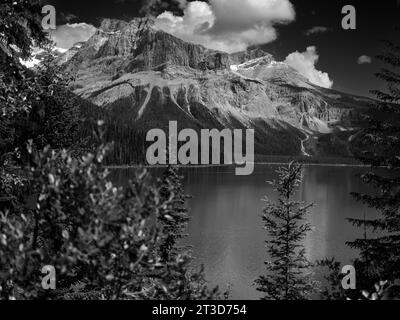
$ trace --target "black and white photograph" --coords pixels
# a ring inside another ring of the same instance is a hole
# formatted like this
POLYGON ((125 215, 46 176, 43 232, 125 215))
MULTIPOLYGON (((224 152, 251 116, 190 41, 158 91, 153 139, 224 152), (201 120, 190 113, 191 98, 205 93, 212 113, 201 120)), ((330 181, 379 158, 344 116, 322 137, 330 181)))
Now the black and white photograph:
POLYGON ((89 301, 124 300, 148 302, 147 317, 172 316, 176 318, 218 316, 243 318, 265 301, 400 300, 400 1, 321 0, 0 0, 0 300, 58 300, 89 301))

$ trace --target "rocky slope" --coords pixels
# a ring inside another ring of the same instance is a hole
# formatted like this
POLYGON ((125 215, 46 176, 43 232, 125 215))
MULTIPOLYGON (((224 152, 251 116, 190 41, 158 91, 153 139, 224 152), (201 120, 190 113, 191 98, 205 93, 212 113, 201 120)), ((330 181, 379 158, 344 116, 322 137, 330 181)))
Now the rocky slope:
MULTIPOLYGON (((58 59, 68 72, 75 74, 76 78, 73 89, 77 95, 92 102, 108 113, 112 125, 124 128, 132 127, 144 131, 154 127, 167 128, 169 120, 178 120, 179 128, 193 128, 197 130, 204 128, 254 128, 256 132, 256 153, 262 155, 320 155, 319 139, 325 135, 333 135, 337 132, 347 142, 347 135, 342 134, 347 131, 349 138, 360 125, 360 114, 367 112, 372 101, 315 86, 288 65, 275 61, 271 55, 259 49, 255 49, 231 55, 208 49, 202 46, 185 42, 160 30, 153 21, 146 19, 136 19, 130 22, 114 20, 104 20, 96 34, 85 43, 77 45, 58 59)), ((348 148, 344 148, 342 156, 346 155, 348 148)))

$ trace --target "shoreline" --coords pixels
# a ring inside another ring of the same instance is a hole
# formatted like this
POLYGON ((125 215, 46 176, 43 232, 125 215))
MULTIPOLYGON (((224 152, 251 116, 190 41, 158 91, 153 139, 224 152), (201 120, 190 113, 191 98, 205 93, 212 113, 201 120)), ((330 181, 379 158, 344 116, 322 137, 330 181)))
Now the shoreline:
MULTIPOLYGON (((343 167, 368 168, 371 166, 360 164, 330 163, 303 163, 299 162, 305 167, 309 166, 330 167, 343 167)), ((165 168, 170 165, 108 165, 110 166, 104 166, 108 169, 115 170, 127 169, 144 168, 165 168)), ((229 164, 223 164, 219 165, 172 165, 179 168, 197 168, 201 169, 204 168, 233 167, 235 168, 241 165, 229 164)), ((254 166, 261 165, 272 165, 276 166, 281 165, 286 165, 291 162, 256 162, 252 164, 256 165, 254 166)))

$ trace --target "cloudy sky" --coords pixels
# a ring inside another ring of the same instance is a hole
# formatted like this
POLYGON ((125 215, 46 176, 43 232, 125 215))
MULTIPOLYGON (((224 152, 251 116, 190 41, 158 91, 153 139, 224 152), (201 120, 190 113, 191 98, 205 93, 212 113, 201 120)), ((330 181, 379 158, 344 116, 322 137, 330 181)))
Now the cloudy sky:
POLYGON ((398 0, 365 1, 361 0, 220 0, 197 1, 175 0, 167 1, 154 0, 47 0, 56 7, 58 29, 52 34, 59 47, 68 48, 75 42, 87 40, 104 17, 129 20, 137 16, 150 15, 156 17, 158 26, 164 30, 184 40, 202 44, 210 48, 231 52, 243 50, 250 46, 258 45, 275 56, 279 61, 284 61, 294 67, 312 82, 321 86, 361 95, 369 95, 369 90, 380 88, 380 83, 375 79, 374 74, 380 66, 374 57, 379 53, 382 47, 381 39, 400 39, 400 31, 393 28, 400 18, 400 5, 398 0), (341 25, 342 17, 342 6, 351 4, 356 8, 357 30, 344 30, 341 25))

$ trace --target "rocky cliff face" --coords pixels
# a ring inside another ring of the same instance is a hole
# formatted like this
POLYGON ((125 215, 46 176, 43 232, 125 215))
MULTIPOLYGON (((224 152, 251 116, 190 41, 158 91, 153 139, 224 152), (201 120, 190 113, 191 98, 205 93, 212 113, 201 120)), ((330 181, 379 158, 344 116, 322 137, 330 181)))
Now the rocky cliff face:
POLYGON ((90 40, 83 46, 70 65, 73 67, 83 64, 89 67, 94 63, 98 67, 97 61, 103 60, 107 60, 108 65, 103 65, 104 71, 109 73, 113 68, 118 74, 155 70, 160 70, 167 65, 177 65, 196 69, 209 70, 217 70, 229 68, 229 54, 210 50, 202 46, 187 43, 158 29, 153 20, 149 19, 135 19, 128 23, 124 21, 105 19, 98 30, 90 40))
POLYGON ((169 120, 178 120, 180 127, 200 128, 256 128, 256 153, 263 154, 308 155, 305 151, 304 142, 311 134, 317 139, 320 135, 351 130, 359 125, 359 114, 367 110, 371 101, 314 86, 295 70, 284 63, 276 62, 272 56, 259 49, 255 49, 231 55, 208 49, 202 46, 185 42, 158 29, 152 20, 136 19, 130 22, 105 19, 94 36, 85 43, 74 48, 58 59, 68 71, 75 73, 77 79, 74 85, 75 93, 110 112, 115 122, 140 128, 167 127, 169 120))
POLYGON ((273 56, 267 53, 261 49, 259 48, 254 48, 246 51, 240 52, 235 53, 230 55, 230 59, 231 65, 239 65, 252 60, 259 58, 264 58, 269 59, 270 63, 274 60, 273 56))

